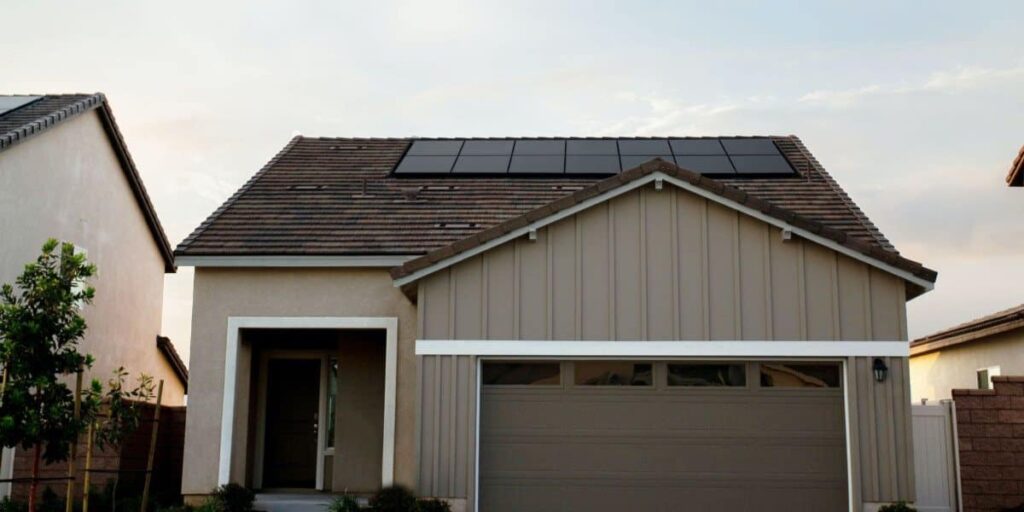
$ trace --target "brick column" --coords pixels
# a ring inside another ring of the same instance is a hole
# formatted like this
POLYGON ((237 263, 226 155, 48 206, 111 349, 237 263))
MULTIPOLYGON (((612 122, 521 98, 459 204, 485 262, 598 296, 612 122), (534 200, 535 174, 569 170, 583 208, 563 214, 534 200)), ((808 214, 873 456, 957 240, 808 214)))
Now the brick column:
POLYGON ((959 443, 960 466, 964 511, 997 511, 1024 504, 1024 377, 997 376, 992 378, 994 390, 953 390, 952 395, 956 406, 959 443))

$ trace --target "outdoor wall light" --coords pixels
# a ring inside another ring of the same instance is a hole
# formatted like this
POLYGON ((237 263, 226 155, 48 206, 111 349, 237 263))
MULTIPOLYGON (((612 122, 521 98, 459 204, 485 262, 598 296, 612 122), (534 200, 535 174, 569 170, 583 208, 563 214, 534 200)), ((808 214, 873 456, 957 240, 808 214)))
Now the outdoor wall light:
POLYGON ((880 358, 875 358, 873 362, 873 367, 872 367, 875 380, 880 383, 885 381, 888 372, 888 368, 884 361, 880 358))

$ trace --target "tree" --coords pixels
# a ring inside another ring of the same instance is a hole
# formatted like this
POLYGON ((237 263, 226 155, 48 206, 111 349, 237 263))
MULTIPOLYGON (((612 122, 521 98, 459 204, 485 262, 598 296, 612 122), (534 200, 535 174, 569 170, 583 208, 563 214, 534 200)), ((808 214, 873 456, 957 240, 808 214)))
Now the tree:
MULTIPOLYGON (((142 373, 138 378, 138 383, 135 388, 129 389, 125 387, 125 378, 129 375, 122 366, 113 371, 114 375, 108 382, 108 391, 102 396, 101 403, 106 412, 106 415, 95 414, 96 418, 103 417, 95 433, 96 445, 102 449, 113 448, 116 454, 121 454, 124 442, 139 428, 141 421, 140 405, 154 398, 154 385, 152 377, 142 373)), ((111 505, 112 511, 116 509, 119 475, 114 476, 111 505)), ((94 388, 90 394, 90 400, 94 402, 99 399, 98 388, 94 388)))
MULTIPOLYGON (((66 383, 66 377, 92 366, 92 357, 77 350, 86 329, 86 323, 80 312, 82 307, 92 301, 95 291, 86 283, 95 273, 95 267, 87 262, 84 255, 77 254, 73 245, 50 239, 44 245, 35 263, 28 264, 15 282, 17 288, 5 283, 0 290, 0 360, 5 372, 5 385, 0 391, 0 446, 20 446, 26 450, 34 450, 33 475, 29 498, 29 512, 35 512, 40 458, 48 464, 68 460, 71 445, 85 429, 94 407, 94 401, 87 400, 82 404, 82 418, 76 419, 74 415, 74 394, 66 383)), ((98 389, 99 383, 94 381, 91 388, 98 389)))

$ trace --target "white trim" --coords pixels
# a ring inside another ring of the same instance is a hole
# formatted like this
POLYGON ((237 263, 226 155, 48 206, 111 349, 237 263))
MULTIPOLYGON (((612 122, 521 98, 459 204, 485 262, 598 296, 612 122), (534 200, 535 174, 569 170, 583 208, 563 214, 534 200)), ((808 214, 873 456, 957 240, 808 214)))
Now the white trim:
POLYGON ((848 509, 853 512, 855 503, 853 483, 853 454, 851 440, 851 434, 853 427, 851 424, 850 409, 850 392, 851 386, 857 384, 851 381, 851 373, 848 368, 847 359, 843 359, 841 367, 843 387, 844 424, 846 457, 848 480, 848 509))
POLYGON ((416 355, 449 355, 574 357, 790 357, 909 357, 909 343, 905 341, 670 341, 574 341, 480 340, 416 340, 416 355))
MULTIPOLYGON (((13 478, 14 463, 15 451, 15 447, 2 447, 2 461, 0 461, 0 479, 9 479, 13 478)), ((11 496, 12 487, 12 483, 0 483, 0 499, 6 498, 11 496)))
POLYGON ((403 255, 397 256, 392 255, 370 256, 186 256, 175 257, 175 263, 179 266, 208 267, 313 267, 390 267, 399 266, 416 256, 403 255))
POLYGON ((384 416, 382 462, 382 486, 391 486, 394 481, 395 426, 397 382, 397 367, 398 319, 394 317, 228 317, 225 353, 221 432, 218 468, 218 485, 230 483, 232 444, 235 416, 236 387, 238 368, 239 333, 241 329, 382 329, 386 330, 384 416))
POLYGON ((656 171, 546 217, 468 250, 461 252, 394 281, 396 287, 402 286, 524 235, 530 231, 541 228, 659 179, 666 181, 706 199, 735 210, 819 244, 857 260, 902 278, 929 291, 934 288, 934 284, 911 273, 849 248, 834 241, 805 230, 692 184, 686 181, 675 178, 660 171, 656 171))

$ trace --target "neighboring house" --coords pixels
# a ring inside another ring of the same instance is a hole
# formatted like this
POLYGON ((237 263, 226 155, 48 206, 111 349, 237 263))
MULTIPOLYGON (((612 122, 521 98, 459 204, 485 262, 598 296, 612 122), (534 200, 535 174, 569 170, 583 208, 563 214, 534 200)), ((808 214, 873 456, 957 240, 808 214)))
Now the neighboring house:
POLYGON ((1006 179, 1008 186, 1013 187, 1024 187, 1024 146, 1022 146, 1011 166, 1006 179))
MULTIPOLYGON (((163 402, 168 405, 184 404, 186 369, 167 339, 160 342, 164 274, 175 270, 172 252, 105 97, 101 94, 0 96, 0 283, 13 283, 26 264, 35 260, 48 237, 74 243, 99 270, 91 282, 96 289, 95 301, 83 311, 89 328, 81 344, 82 351, 94 355, 95 364, 86 376, 106 382, 117 367, 123 366, 135 376, 143 372, 165 381, 163 402)), ((0 479, 12 476, 11 448, 4 451, 0 479)), ((9 492, 9 486, 1 486, 0 492, 9 492)))
POLYGON ((684 504, 693 509, 823 510, 870 509, 878 503, 914 499, 905 302, 931 289, 937 273, 901 256, 795 137, 638 139, 358 139, 297 137, 176 248, 178 264, 195 266, 190 408, 204 412, 187 416, 184 491, 194 500, 220 483, 236 482, 269 492, 300 488, 363 493, 397 482, 471 510, 667 510, 684 504))
POLYGON ((951 389, 992 389, 991 378, 995 376, 1024 376, 1024 305, 1020 305, 914 340, 911 344, 911 361, 912 397, 915 402, 922 399, 937 400, 951 398, 951 389))

